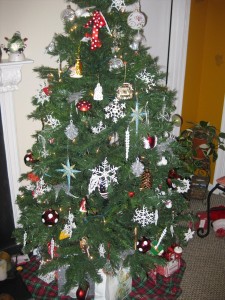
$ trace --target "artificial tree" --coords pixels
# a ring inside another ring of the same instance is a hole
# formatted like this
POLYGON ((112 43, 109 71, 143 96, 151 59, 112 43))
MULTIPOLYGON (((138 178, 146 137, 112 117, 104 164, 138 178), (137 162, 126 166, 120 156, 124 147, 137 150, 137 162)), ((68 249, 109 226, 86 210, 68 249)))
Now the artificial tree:
POLYGON ((172 133, 174 123, 172 119, 175 108, 174 103, 176 93, 168 88, 165 83, 165 75, 157 64, 157 58, 153 58, 144 44, 143 28, 146 22, 146 18, 138 2, 131 0, 122 1, 108 0, 76 0, 62 13, 61 17, 64 23, 65 33, 55 34, 51 42, 46 48, 49 55, 56 57, 57 63, 56 69, 43 66, 35 69, 42 80, 41 88, 32 100, 35 109, 28 117, 42 122, 42 129, 35 132, 33 145, 24 158, 26 164, 30 166, 29 172, 20 176, 21 186, 17 201, 21 211, 20 226, 15 233, 19 242, 23 244, 23 251, 28 253, 38 247, 43 261, 49 260, 42 268, 42 272, 55 270, 65 265, 69 266, 66 273, 67 279, 66 289, 82 283, 90 276, 96 283, 101 280, 98 270, 103 269, 111 274, 120 266, 121 262, 130 267, 131 276, 144 278, 147 271, 160 262, 163 250, 175 243, 183 246, 194 234, 189 225, 192 220, 191 214, 187 214, 188 204, 182 194, 188 190, 189 184, 179 156, 180 145, 172 133))

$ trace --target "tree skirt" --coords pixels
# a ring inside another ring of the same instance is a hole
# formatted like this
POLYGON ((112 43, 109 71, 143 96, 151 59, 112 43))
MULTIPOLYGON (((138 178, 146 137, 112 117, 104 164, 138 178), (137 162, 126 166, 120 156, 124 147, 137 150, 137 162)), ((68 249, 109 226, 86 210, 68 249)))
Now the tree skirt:
MULTIPOLYGON (((126 297, 126 300, 132 300, 136 299, 145 300, 151 299, 158 300, 173 300, 178 298, 182 292, 180 285, 185 269, 186 265, 184 261, 185 260, 181 260, 181 265, 180 269, 176 271, 173 275, 167 278, 159 274, 156 275, 156 280, 149 278, 145 281, 141 281, 138 279, 133 279, 132 286, 132 290, 128 297, 126 297)), ((58 281, 54 280, 49 284, 37 277, 37 271, 39 267, 39 262, 33 256, 30 261, 23 266, 23 270, 21 272, 21 276, 26 285, 28 290, 36 300, 41 300, 58 299, 62 300, 73 299, 67 296, 62 296, 58 297, 58 289, 57 282, 58 281)))

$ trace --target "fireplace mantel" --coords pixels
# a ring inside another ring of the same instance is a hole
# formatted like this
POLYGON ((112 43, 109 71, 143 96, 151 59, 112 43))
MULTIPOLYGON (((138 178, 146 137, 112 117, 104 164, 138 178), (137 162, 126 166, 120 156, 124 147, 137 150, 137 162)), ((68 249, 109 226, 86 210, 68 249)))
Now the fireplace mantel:
POLYGON ((10 188, 10 192, 15 226, 16 226, 19 218, 19 209, 15 202, 18 192, 19 187, 18 180, 20 176, 20 172, 17 141, 16 128, 14 109, 13 98, 13 92, 18 89, 18 86, 22 79, 22 75, 21 70, 23 65, 33 63, 33 60, 25 59, 24 61, 16 62, 10 62, 3 60, 0 64, 0 103, 2 122, 4 137, 5 150, 6 154, 8 176, 10 188))
POLYGON ((27 59, 25 59, 25 60, 17 62, 8 62, 7 60, 3 60, 0 64, 0 93, 2 93, 16 90, 18 89, 18 85, 21 81, 22 79, 22 75, 21 70, 23 65, 31 63, 33 63, 33 60, 27 59))

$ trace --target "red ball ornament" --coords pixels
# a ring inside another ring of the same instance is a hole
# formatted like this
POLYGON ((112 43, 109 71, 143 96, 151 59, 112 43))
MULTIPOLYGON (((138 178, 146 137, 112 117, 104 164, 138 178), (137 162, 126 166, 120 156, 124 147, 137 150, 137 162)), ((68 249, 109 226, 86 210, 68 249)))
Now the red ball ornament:
POLYGON ((145 253, 151 249, 151 240, 146 238, 146 237, 143 236, 142 238, 137 241, 137 248, 139 252, 144 253, 145 253))
POLYGON ((43 211, 42 217, 42 221, 46 226, 51 227, 58 223, 59 219, 59 215, 57 211, 52 209, 49 209, 44 212, 43 211))
POLYGON ((152 149, 157 145, 157 137, 155 136, 150 136, 148 135, 147 139, 151 150, 152 149))
POLYGON ((178 174, 176 169, 171 169, 170 171, 169 169, 168 176, 169 178, 176 179, 181 179, 181 176, 178 174))
POLYGON ((130 191, 129 193, 128 191, 128 196, 131 198, 135 196, 135 192, 130 191))
POLYGON ((51 92, 51 88, 52 87, 49 86, 45 87, 42 89, 43 91, 46 95, 47 96, 51 96, 49 95, 53 92, 51 92))
POLYGON ((24 163, 27 165, 29 165, 36 162, 38 160, 35 160, 31 151, 28 151, 26 155, 24 157, 24 163))
POLYGON ((76 105, 76 106, 80 111, 85 112, 89 111, 92 107, 92 104, 88 101, 83 100, 79 101, 76 105))
POLYGON ((80 287, 79 286, 76 292, 76 296, 78 300, 85 300, 86 298, 87 293, 88 291, 88 287, 87 289, 83 289, 80 287))

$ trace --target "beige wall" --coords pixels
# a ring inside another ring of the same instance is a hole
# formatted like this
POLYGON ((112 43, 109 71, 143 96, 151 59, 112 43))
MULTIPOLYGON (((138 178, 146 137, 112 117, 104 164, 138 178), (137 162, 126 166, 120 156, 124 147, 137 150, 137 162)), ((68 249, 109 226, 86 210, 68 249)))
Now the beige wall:
MULTIPOLYGON (((22 68, 22 81, 19 86, 18 90, 14 92, 14 101, 16 124, 18 143, 18 155, 20 164, 21 172, 26 172, 28 168, 25 165, 23 161, 23 157, 34 142, 31 136, 37 128, 39 130, 40 122, 27 121, 27 116, 33 109, 31 102, 31 98, 36 94, 40 84, 42 82, 33 71, 33 67, 38 67, 42 65, 57 67, 56 58, 51 58, 49 55, 45 54, 45 48, 50 42, 55 32, 62 32, 63 28, 63 25, 60 19, 60 13, 66 6, 65 2, 61 0, 0 0, 0 43, 5 43, 4 37, 11 37, 14 32, 18 30, 21 32, 22 37, 28 37, 27 46, 24 53, 27 58, 34 60, 33 64, 24 65, 22 68)), ((7 56, 4 52, 3 58, 7 58, 7 56)))

